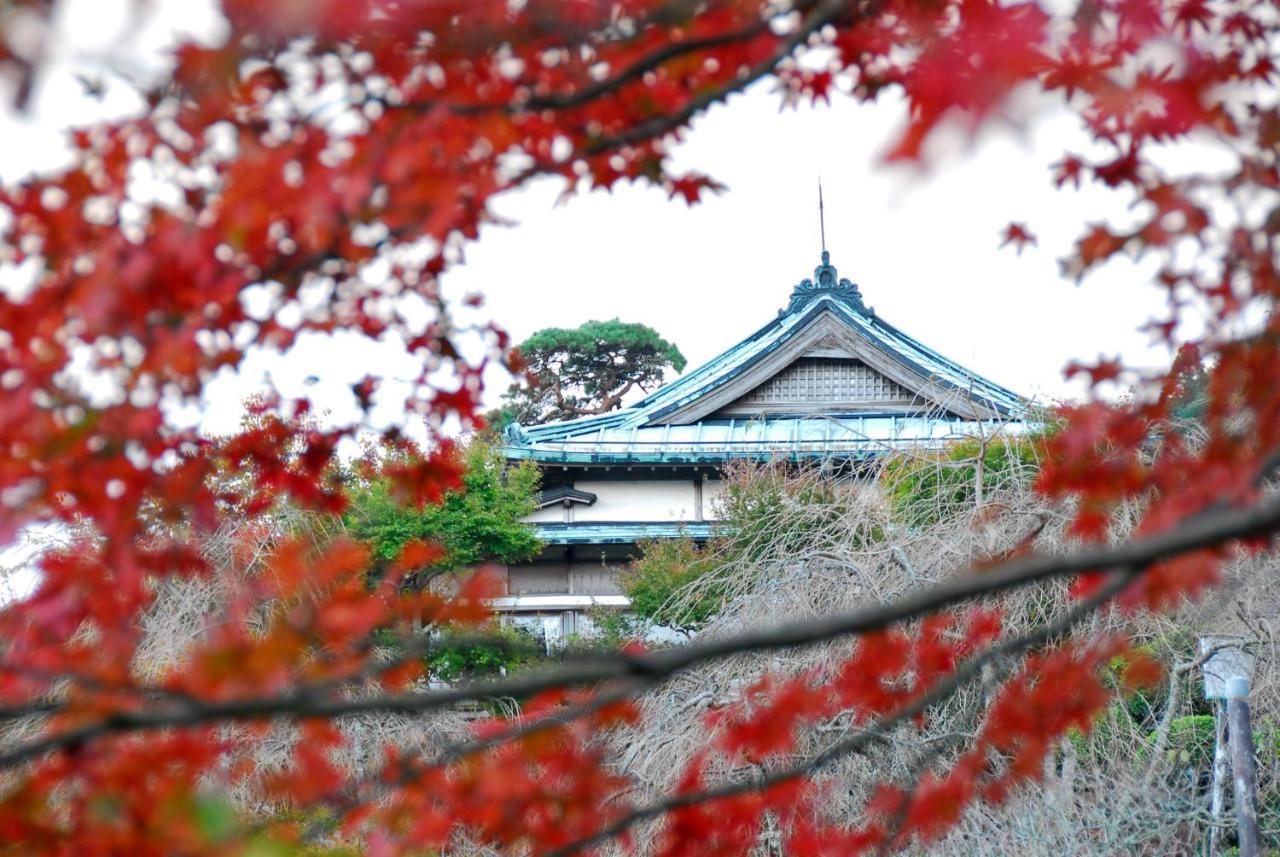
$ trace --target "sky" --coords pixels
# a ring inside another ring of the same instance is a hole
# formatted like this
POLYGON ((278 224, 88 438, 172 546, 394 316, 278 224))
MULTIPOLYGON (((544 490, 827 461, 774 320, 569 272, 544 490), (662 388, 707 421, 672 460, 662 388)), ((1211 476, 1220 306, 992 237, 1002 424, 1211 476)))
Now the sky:
MULTIPOLYGON (((1061 275, 1057 263, 1090 221, 1130 217, 1124 197, 1098 189, 1055 189, 1049 167, 1067 152, 1088 152, 1090 145, 1070 115, 1053 104, 1020 102, 1013 120, 990 126, 976 139, 953 127, 933 141, 927 169, 889 166, 881 159, 906 119, 904 104, 889 98, 869 106, 836 97, 831 105, 785 109, 766 81, 700 117, 674 151, 676 166, 708 173, 727 187, 693 208, 653 188, 628 186, 561 199, 562 182, 545 179, 497 200, 493 210, 505 224, 488 225, 442 282, 446 296, 484 294, 483 318, 493 318, 519 341, 539 328, 612 318, 648 324, 683 350, 692 369, 768 322, 819 261, 818 181, 825 191, 826 245, 840 274, 853 280, 880 316, 958 362, 1022 394, 1047 402, 1080 394, 1061 374, 1069 360, 1121 355, 1137 365, 1156 365, 1169 359, 1137 330, 1161 306, 1146 264, 1120 260, 1079 285, 1061 275), (1039 242, 1021 253, 998 245, 1009 221, 1025 222, 1039 242)), ((143 73, 161 59, 158 51, 180 32, 217 40, 222 24, 204 0, 158 0, 144 21, 129 21, 122 0, 73 0, 62 5, 55 60, 28 115, 0 114, 0 181, 57 165, 61 128, 100 115, 130 111, 139 103, 127 85, 110 79, 104 100, 88 99, 72 71, 105 57, 143 73)), ((307 394, 338 422, 349 418, 349 385, 371 371, 395 375, 409 365, 393 344, 362 342, 350 335, 335 341, 311 338, 283 358, 261 355, 249 358, 238 375, 219 378, 208 390, 198 420, 210 433, 234 430, 245 398, 268 376, 286 395, 307 394)), ((488 400, 494 404, 509 380, 497 369, 488 378, 488 400)))
POLYGON ((447 295, 476 290, 487 296, 487 309, 519 339, 545 325, 569 326, 597 317, 646 322, 678 345, 695 367, 768 322, 820 260, 817 184, 823 182, 827 247, 840 274, 859 284, 864 300, 882 317, 943 353, 1022 394, 1048 401, 1080 393, 1065 382, 1061 371, 1069 360, 1121 353, 1139 364, 1165 360, 1136 329, 1160 307, 1158 294, 1142 285, 1143 266, 1123 261, 1081 285, 1060 275, 1058 263, 1088 222, 1108 212, 1124 217, 1124 201, 1105 191, 1055 190, 1048 167, 1069 149, 1088 145, 1066 112, 1044 110, 1023 128, 1003 127, 972 141, 958 131, 938 147, 939 154, 927 170, 887 166, 881 158, 905 119, 902 103, 863 105, 837 100, 832 106, 779 110, 779 97, 760 87, 708 112, 675 151, 678 165, 707 172, 728 187, 692 209, 654 189, 636 187, 579 195, 557 205, 560 184, 549 181, 500 201, 496 211, 518 225, 486 228, 445 282, 447 295), (1038 245, 1019 254, 998 244, 1009 221, 1024 221, 1038 237, 1038 245))

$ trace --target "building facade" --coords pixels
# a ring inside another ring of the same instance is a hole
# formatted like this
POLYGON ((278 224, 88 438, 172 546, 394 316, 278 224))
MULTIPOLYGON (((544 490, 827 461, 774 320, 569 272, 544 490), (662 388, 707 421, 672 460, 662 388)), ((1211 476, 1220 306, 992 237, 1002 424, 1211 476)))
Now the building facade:
POLYGON ((735 459, 852 462, 911 447, 931 447, 1024 421, 1028 403, 1016 394, 956 364, 889 324, 865 304, 857 285, 841 278, 825 250, 813 277, 794 286, 788 306, 757 331, 713 359, 627 407, 606 414, 529 427, 508 426, 503 451, 509 461, 533 460, 543 473, 538 510, 528 518, 547 547, 533 561, 505 568, 506 595, 495 606, 516 622, 539 630, 550 643, 591 630, 587 611, 594 607, 625 608, 628 604, 617 577, 643 540, 681 537, 708 538, 712 531, 724 464, 735 459))

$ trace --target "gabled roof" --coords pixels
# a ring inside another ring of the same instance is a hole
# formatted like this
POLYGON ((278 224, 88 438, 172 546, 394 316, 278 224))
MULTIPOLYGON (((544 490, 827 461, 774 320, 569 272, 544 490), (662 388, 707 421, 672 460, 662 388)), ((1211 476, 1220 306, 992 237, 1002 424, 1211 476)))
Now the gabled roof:
POLYGON ((824 455, 840 451, 873 453, 889 446, 962 436, 984 425, 1021 419, 1028 405, 1021 396, 947 359, 877 316, 863 301, 858 286, 839 278, 826 250, 812 280, 806 278, 794 288, 789 306, 763 327, 707 363, 623 409, 606 414, 530 427, 510 426, 506 434, 507 452, 511 457, 565 462, 586 454, 593 460, 721 460, 727 457, 785 454, 824 455), (834 404, 821 413, 774 410, 751 419, 725 419, 720 411, 810 354, 833 353, 856 360, 915 398, 887 412, 866 406, 834 404))
POLYGON ((565 486, 553 488, 541 491, 536 502, 536 508, 541 509, 561 503, 568 504, 574 503, 589 506, 594 504, 598 499, 596 494, 565 486))

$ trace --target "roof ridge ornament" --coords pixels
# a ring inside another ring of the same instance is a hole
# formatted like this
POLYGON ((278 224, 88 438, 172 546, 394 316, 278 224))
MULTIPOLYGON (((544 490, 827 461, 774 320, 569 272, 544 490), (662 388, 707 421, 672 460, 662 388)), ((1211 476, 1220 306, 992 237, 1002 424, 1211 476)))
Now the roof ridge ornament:
POLYGON ((873 316, 875 311, 865 306, 858 286, 846 278, 840 278, 835 266, 830 263, 830 253, 823 248, 821 262, 814 270, 814 279, 805 278, 795 286, 786 313, 794 312, 823 295, 829 295, 845 303, 862 314, 873 316))
POLYGON ((508 445, 527 445, 532 441, 526 429, 517 422, 510 422, 502 431, 504 442, 508 445))

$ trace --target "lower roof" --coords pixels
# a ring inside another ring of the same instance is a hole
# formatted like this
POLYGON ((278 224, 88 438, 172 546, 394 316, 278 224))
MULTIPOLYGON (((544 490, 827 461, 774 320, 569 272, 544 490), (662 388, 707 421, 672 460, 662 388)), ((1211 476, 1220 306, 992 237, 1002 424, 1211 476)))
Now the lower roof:
POLYGON ((922 447, 938 447, 963 438, 1026 430, 1027 423, 1002 421, 970 421, 932 416, 863 413, 854 415, 790 416, 744 419, 710 419, 691 424, 623 427, 606 425, 582 434, 520 442, 510 438, 502 450, 508 459, 571 464, 654 463, 718 463, 736 459, 783 460, 872 457, 883 453, 922 447))
POLYGON ((714 522, 698 522, 673 521, 669 522, 541 522, 534 524, 535 535, 547 545, 573 545, 632 544, 650 539, 689 537, 696 539, 708 539, 713 533, 714 522))

